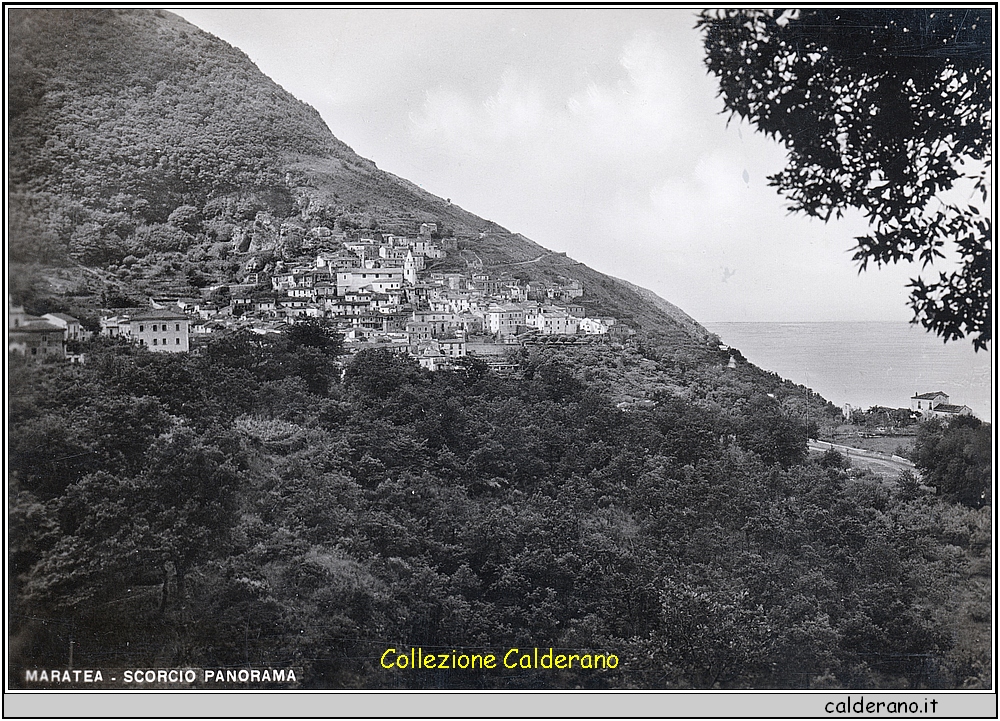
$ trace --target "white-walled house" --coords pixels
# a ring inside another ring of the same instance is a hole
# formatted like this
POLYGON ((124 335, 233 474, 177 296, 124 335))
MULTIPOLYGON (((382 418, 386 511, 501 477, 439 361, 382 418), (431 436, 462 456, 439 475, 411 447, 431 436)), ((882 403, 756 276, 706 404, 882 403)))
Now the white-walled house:
POLYGON ((403 285, 404 274, 402 268, 354 268, 347 271, 341 271, 336 273, 337 294, 342 296, 351 291, 357 291, 369 285, 374 292, 385 293, 389 291, 401 289, 403 285))
POLYGON ((432 344, 420 349, 416 355, 416 357, 420 366, 431 371, 436 371, 448 368, 450 367, 450 359, 432 344))
POLYGON ((963 405, 949 404, 950 397, 942 391, 923 393, 924 394, 915 394, 911 398, 911 410, 919 413, 924 417, 950 418, 961 416, 974 415, 972 409, 963 405))
POLYGON ((607 334, 611 328, 615 325, 617 319, 608 317, 600 318, 595 318, 585 317, 580 320, 579 328, 582 333, 590 335, 600 335, 607 334))
POLYGON ((504 305, 502 306, 490 306, 485 315, 485 325, 488 332, 504 337, 512 336, 516 334, 518 326, 524 325, 524 312, 520 307, 512 305, 504 305))
POLYGON ((132 313, 126 321, 129 327, 129 337, 154 352, 189 352, 190 318, 184 314, 168 310, 154 310, 132 313))
POLYGON ((83 337, 79 320, 69 315, 61 313, 48 313, 41 317, 53 325, 64 329, 64 336, 66 341, 78 341, 83 340, 83 337))
POLYGON ((37 359, 49 357, 65 358, 65 329, 50 322, 47 318, 32 316, 26 313, 23 307, 9 303, 8 322, 8 351, 21 354, 29 358, 37 359))
POLYGON ((919 394, 914 394, 911 398, 911 410, 921 413, 922 415, 926 414, 936 406, 942 404, 948 404, 949 400, 949 396, 941 391, 919 394))

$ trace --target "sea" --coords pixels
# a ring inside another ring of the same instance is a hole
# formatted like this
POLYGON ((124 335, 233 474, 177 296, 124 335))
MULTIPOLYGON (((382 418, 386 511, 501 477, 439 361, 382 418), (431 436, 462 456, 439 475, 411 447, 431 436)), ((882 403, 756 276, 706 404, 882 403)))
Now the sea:
POLYGON ((905 322, 815 322, 811 323, 771 322, 717 322, 702 324, 709 330, 718 335, 723 343, 737 349, 754 365, 811 389, 836 405, 867 409, 875 405, 894 408, 909 408, 911 395, 941 390, 949 396, 952 404, 969 406, 981 420, 991 421, 994 405, 994 390, 991 382, 992 350, 975 352, 970 341, 966 339, 946 343, 918 326, 905 322))

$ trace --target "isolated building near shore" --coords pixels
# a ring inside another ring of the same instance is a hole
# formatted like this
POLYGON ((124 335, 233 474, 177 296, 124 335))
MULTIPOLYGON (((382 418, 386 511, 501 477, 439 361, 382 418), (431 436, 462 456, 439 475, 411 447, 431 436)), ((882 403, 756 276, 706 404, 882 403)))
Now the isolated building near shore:
POLYGON ((914 394, 911 398, 911 411, 915 411, 923 417, 951 418, 955 417, 974 415, 972 409, 964 405, 949 404, 950 397, 942 391, 928 393, 914 394))

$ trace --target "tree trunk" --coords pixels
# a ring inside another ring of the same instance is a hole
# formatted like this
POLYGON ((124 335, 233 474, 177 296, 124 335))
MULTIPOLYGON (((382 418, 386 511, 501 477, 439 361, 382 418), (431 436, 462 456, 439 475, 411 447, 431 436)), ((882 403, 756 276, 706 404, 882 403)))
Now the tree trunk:
POLYGON ((162 571, 162 582, 159 605, 158 610, 158 614, 162 615, 166 609, 170 594, 169 587, 170 581, 169 564, 164 564, 162 571))

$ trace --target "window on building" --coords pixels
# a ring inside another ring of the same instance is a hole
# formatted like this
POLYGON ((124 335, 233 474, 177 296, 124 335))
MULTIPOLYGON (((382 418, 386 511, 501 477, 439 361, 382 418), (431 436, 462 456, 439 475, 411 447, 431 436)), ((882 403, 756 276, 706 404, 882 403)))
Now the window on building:
POLYGON ((179 338, 175 338, 175 345, 179 345, 180 344, 180 340, 179 338))
POLYGON ((153 338, 152 341, 152 345, 154 345, 154 346, 158 344, 158 342, 156 338, 153 338))
POLYGON ((180 324, 178 323, 176 324, 175 325, 175 329, 176 331, 180 331, 180 324))
POLYGON ((144 327, 143 325, 139 325, 139 332, 144 332, 144 327))

